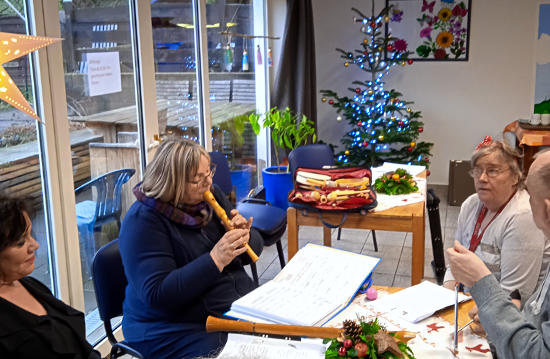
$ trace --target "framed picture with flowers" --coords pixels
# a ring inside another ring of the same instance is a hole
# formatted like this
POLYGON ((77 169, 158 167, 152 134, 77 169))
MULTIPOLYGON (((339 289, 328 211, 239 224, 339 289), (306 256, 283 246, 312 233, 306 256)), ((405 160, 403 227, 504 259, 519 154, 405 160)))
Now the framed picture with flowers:
POLYGON ((411 53, 410 58, 416 61, 468 61, 471 0, 386 0, 386 5, 391 7, 389 15, 390 21, 386 23, 386 35, 391 35, 404 41, 399 45, 402 47, 406 46, 406 50, 411 53))
POLYGON ((538 3, 538 22, 537 35, 535 45, 535 85, 534 114, 550 114, 550 0, 545 0, 538 3))

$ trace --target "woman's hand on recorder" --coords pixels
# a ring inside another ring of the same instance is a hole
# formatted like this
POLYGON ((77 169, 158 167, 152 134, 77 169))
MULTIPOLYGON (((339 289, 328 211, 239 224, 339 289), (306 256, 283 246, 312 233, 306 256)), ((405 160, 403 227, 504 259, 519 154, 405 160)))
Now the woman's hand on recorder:
POLYGON ((245 229, 249 230, 251 228, 253 219, 251 216, 247 221, 236 209, 232 209, 230 213, 231 220, 230 221, 232 228, 237 229, 245 229))
POLYGON ((249 229, 234 229, 226 232, 220 240, 219 240, 211 251, 210 254, 214 262, 220 271, 220 272, 236 257, 247 251, 244 245, 248 243, 250 236, 249 229))

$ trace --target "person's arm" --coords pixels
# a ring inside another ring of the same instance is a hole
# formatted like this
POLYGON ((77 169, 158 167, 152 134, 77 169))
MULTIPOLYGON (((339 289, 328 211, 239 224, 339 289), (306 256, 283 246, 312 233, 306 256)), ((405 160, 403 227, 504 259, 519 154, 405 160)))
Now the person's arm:
MULTIPOLYGON (((469 245, 468 244, 466 238, 464 238, 464 233, 466 228, 466 223, 469 212, 473 210, 472 208, 473 200, 473 195, 464 201, 464 202, 461 206, 457 222, 457 227, 455 233, 455 240, 465 246, 469 245)), ((448 265, 443 280, 443 286, 448 289, 454 290, 456 283, 457 283, 448 265)))
MULTIPOLYGON (((177 245, 171 237, 175 228, 157 212, 142 205, 136 208, 132 207, 127 214, 119 236, 119 245, 125 271, 128 281, 142 301, 159 310, 180 310, 190 303, 198 299, 221 274, 208 251, 181 267, 177 267, 173 247, 177 245)), ((190 241, 198 238, 189 238, 190 241)))
POLYGON ((471 289, 471 293, 478 307, 478 315, 490 341, 495 345, 499 358, 511 359, 530 358, 550 358, 550 319, 548 319, 548 306, 549 296, 547 292, 544 309, 546 312, 540 314, 546 319, 542 324, 540 330, 530 323, 513 303, 509 296, 504 292, 493 275, 487 275, 475 283, 471 289))
POLYGON ((540 315, 545 319, 540 330, 530 323, 513 303, 509 295, 501 288, 500 284, 485 265, 482 260, 455 240, 454 247, 447 250, 451 269, 456 279, 471 288, 471 293, 478 308, 478 315, 490 341, 496 346, 499 358, 517 359, 522 358, 550 358, 550 322, 549 315, 550 310, 549 293, 546 293, 545 307, 540 315))
POLYGON ((505 291, 511 292, 517 289, 520 293, 520 297, 525 301, 529 298, 535 289, 540 275, 545 243, 545 239, 543 233, 535 227, 530 210, 514 216, 507 225, 502 236, 501 258, 500 263, 501 273, 500 284, 505 291))

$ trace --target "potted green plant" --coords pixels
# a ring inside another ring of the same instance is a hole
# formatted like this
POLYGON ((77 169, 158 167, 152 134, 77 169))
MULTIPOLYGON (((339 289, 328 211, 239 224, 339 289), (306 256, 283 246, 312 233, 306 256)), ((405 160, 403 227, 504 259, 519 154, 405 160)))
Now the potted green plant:
POLYGON ((248 164, 239 162, 243 155, 244 135, 247 125, 250 127, 248 118, 249 112, 228 118, 221 122, 213 125, 213 150, 226 153, 229 161, 231 180, 235 190, 235 199, 237 202, 244 198, 250 190, 251 182, 252 167, 248 164), (228 135, 227 139, 224 134, 228 135))
POLYGON ((290 151, 309 142, 313 143, 317 140, 313 121, 307 119, 306 115, 300 115, 295 113, 288 108, 280 109, 273 107, 266 114, 258 113, 251 113, 248 118, 254 132, 258 135, 262 126, 270 129, 271 137, 275 153, 276 162, 276 166, 265 168, 262 172, 263 185, 266 190, 266 200, 278 207, 285 209, 287 208, 287 197, 288 193, 292 188, 292 180, 291 175, 288 171, 288 166, 281 166, 281 162, 279 158, 281 150, 290 151), (260 126, 260 118, 263 118, 263 122, 260 126))

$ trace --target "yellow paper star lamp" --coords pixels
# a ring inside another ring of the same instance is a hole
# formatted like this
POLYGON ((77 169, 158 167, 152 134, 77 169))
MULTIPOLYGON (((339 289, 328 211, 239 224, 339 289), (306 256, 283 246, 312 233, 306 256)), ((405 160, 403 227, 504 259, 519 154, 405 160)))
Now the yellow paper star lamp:
POLYGON ((6 102, 17 109, 29 115, 39 121, 40 119, 15 84, 9 75, 5 70, 2 65, 15 59, 26 55, 31 52, 61 40, 57 38, 50 38, 0 32, 0 99, 6 102))

